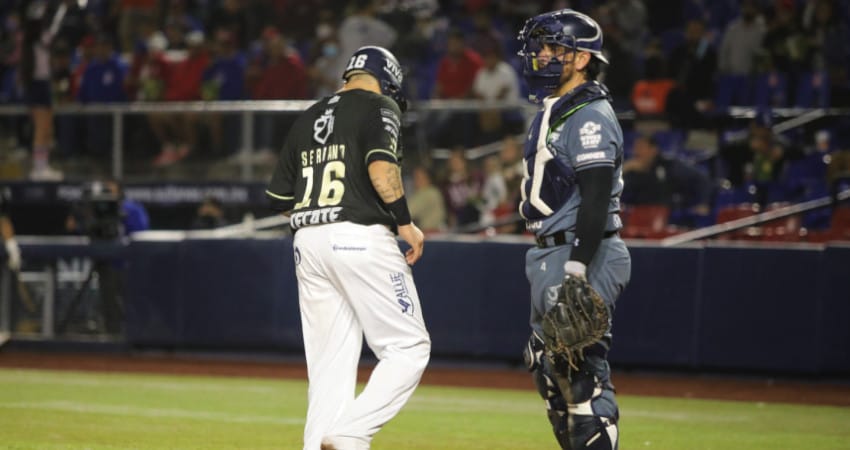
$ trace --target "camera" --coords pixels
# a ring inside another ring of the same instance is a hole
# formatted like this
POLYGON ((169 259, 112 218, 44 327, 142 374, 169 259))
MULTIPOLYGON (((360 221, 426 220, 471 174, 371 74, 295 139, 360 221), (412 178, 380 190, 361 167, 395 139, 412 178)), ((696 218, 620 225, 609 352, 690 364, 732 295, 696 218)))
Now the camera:
POLYGON ((91 239, 106 240, 118 239, 124 235, 123 215, 121 204, 120 188, 113 182, 92 182, 85 190, 81 206, 81 231, 85 232, 91 239))

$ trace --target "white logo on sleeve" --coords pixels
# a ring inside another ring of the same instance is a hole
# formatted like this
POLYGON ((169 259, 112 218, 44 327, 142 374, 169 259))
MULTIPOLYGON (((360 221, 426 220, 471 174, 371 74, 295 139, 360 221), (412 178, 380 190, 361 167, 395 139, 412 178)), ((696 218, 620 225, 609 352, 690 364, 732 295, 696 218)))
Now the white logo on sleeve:
POLYGON ((598 147, 601 141, 601 133, 600 135, 601 125, 592 121, 588 121, 583 124, 579 131, 582 147, 586 149, 598 147))

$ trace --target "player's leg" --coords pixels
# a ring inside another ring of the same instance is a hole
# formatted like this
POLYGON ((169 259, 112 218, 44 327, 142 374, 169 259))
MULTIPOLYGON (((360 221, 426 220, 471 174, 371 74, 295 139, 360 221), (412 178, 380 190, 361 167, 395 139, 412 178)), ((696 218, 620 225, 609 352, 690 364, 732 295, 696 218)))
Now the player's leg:
POLYGON ((524 351, 524 359, 529 370, 532 374, 534 382, 546 405, 547 415, 551 424, 556 439, 562 449, 569 449, 569 439, 567 417, 568 412, 566 403, 548 360, 544 354, 545 345, 539 336, 532 334, 524 351))
POLYGON ((367 449, 375 433, 399 412, 417 387, 430 356, 430 339, 424 323, 419 300, 410 269, 399 250, 395 237, 385 228, 379 226, 365 227, 352 225, 351 234, 341 233, 330 237, 339 249, 351 249, 337 251, 336 267, 339 285, 350 302, 363 328, 368 344, 379 360, 364 390, 346 410, 328 437, 328 441, 338 445, 342 449, 367 449))
MULTIPOLYGON (((578 363, 579 370, 571 369, 565 362, 554 368, 568 404, 569 416, 569 432, 572 450, 616 450, 618 445, 618 427, 619 411, 610 377, 610 367, 607 361, 607 353, 610 346, 610 332, 600 343, 584 350, 584 360, 578 363)), ((630 257, 624 243, 620 239, 615 237, 602 242, 588 270, 589 282, 600 295, 613 314, 616 299, 629 281, 631 266, 630 257)))
POLYGON ((352 309, 328 279, 325 271, 329 250, 325 249, 327 242, 318 227, 301 230, 296 234, 294 241, 302 328, 308 372, 308 408, 304 434, 304 450, 318 450, 323 437, 347 406, 354 401, 357 365, 359 361, 362 345, 362 331, 352 309))

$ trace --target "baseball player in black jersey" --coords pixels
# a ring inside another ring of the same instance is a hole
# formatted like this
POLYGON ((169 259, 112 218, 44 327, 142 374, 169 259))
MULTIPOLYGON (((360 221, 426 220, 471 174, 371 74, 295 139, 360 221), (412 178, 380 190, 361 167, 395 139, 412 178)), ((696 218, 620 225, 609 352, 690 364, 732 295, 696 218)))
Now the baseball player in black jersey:
POLYGON ((267 192, 275 208, 288 214, 294 233, 294 253, 309 383, 307 416, 304 434, 304 450, 368 449, 375 433, 398 413, 414 391, 430 358, 430 342, 410 268, 422 254, 424 239, 422 232, 412 223, 403 192, 401 176, 400 119, 407 103, 401 93, 402 71, 395 57, 384 48, 369 46, 356 50, 343 74, 344 86, 335 94, 320 100, 299 117, 289 133, 267 192), (362 393, 355 397, 356 373, 364 337, 379 361, 362 393), (395 238, 395 232, 412 247, 403 255, 395 238))

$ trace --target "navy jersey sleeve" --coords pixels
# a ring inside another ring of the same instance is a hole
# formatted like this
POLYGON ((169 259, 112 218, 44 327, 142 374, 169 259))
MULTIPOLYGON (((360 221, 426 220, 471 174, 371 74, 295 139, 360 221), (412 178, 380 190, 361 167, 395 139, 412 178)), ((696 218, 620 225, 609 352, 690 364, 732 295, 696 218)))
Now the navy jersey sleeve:
POLYGON ((381 95, 369 110, 368 115, 364 118, 362 140, 366 153, 365 158, 366 164, 375 160, 384 160, 394 162, 400 162, 402 158, 402 151, 400 142, 401 124, 401 112, 396 103, 387 97, 381 95))
POLYGON ((619 134, 619 126, 603 113, 596 109, 588 107, 577 112, 573 118, 569 121, 570 125, 569 129, 561 138, 567 140, 562 147, 567 149, 569 161, 577 172, 593 167, 610 166, 615 166, 618 150, 621 145, 618 138, 619 134))
POLYGON ((296 172, 295 164, 296 152, 294 148, 295 133, 290 133, 279 156, 278 161, 270 182, 266 190, 266 194, 270 201, 272 208, 278 211, 288 211, 292 209, 295 203, 294 194, 295 190, 296 172))

